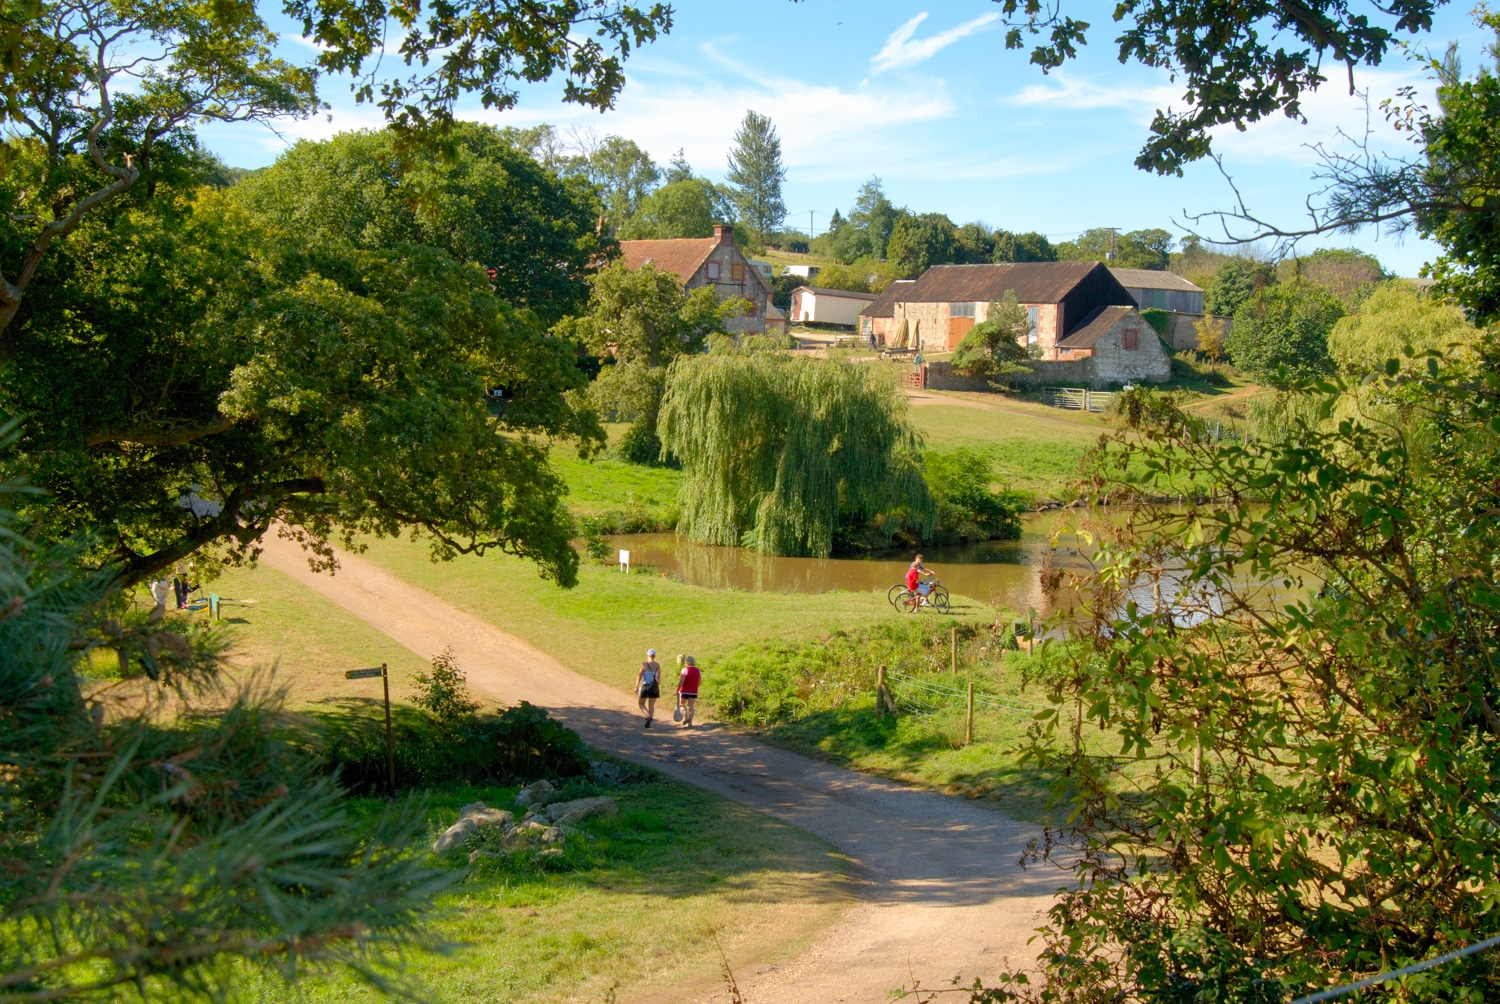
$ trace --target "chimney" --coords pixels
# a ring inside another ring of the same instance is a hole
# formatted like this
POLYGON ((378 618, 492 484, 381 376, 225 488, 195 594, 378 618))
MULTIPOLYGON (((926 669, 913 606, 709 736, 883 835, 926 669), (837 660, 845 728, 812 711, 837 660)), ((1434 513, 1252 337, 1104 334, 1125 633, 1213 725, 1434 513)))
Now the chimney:
POLYGON ((716 224, 713 228, 713 233, 716 238, 732 237, 733 229, 732 224, 716 224))

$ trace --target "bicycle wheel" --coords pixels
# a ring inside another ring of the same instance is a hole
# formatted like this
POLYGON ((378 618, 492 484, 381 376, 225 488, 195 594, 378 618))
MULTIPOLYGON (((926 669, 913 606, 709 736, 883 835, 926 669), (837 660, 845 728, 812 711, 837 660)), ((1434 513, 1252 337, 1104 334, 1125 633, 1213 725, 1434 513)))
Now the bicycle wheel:
POLYGON ((929 598, 935 609, 941 614, 947 614, 951 612, 951 607, 949 595, 945 589, 938 588, 934 590, 929 598))
POLYGON ((906 586, 902 583, 897 583, 888 589, 888 601, 894 607, 899 603, 902 593, 906 592, 906 586))
POLYGON ((921 603, 921 598, 919 594, 909 590, 904 590, 898 599, 898 609, 907 613, 915 613, 920 609, 921 603))

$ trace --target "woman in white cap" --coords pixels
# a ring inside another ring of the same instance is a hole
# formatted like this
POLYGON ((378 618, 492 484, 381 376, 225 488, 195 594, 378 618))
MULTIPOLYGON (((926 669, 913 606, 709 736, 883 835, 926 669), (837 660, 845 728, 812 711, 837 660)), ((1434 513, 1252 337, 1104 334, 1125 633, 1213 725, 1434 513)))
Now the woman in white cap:
POLYGON ((660 697, 661 666, 656 662, 656 650, 652 648, 647 650, 647 660, 641 664, 636 681, 636 687, 640 710, 645 716, 644 728, 650 728, 654 716, 655 701, 660 697))

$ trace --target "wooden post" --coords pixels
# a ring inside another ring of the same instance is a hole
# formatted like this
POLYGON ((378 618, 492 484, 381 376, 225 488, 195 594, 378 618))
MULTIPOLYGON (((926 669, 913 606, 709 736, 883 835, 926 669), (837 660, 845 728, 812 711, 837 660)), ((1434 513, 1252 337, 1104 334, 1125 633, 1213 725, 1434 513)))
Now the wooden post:
POLYGON ((951 650, 950 673, 956 675, 956 627, 950 629, 951 650))
POLYGON ((384 693, 385 727, 387 751, 389 792, 393 798, 396 791, 396 786, 394 766, 394 750, 388 676, 388 667, 386 663, 381 664, 381 674, 384 693))
POLYGON ((973 713, 974 705, 973 684, 971 680, 967 685, 966 716, 966 725, 965 744, 966 746, 972 743, 973 728, 973 713))
POLYGON ((1034 612, 1029 613, 1028 626, 1028 655, 1032 655, 1034 651, 1035 629, 1035 621, 1034 612))
POLYGON ((886 667, 883 664, 878 666, 877 673, 876 714, 876 718, 880 719, 884 713, 885 691, 885 671, 886 667))

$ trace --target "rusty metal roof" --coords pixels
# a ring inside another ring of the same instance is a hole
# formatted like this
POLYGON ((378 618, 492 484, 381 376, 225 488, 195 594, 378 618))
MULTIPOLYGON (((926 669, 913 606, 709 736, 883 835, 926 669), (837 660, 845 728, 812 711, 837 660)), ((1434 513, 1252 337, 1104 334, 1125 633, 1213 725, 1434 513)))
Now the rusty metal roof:
POLYGON ((701 239, 625 240, 619 242, 623 258, 630 269, 637 269, 650 262, 657 271, 673 273, 684 283, 691 279, 721 242, 719 237, 710 237, 701 239))
POLYGON ((1183 277, 1167 271, 1120 268, 1110 267, 1109 272, 1126 288, 1175 290, 1189 292, 1204 292, 1201 288, 1183 277))
MULTIPOLYGON (((1077 349, 1093 347, 1102 335, 1130 314, 1135 312, 1135 308, 1124 306, 1112 305, 1098 307, 1087 316, 1084 321, 1063 339, 1056 343, 1057 349, 1077 349)), ((1144 319, 1139 318, 1143 329, 1149 329, 1154 336, 1155 332, 1144 319)))
POLYGON ((897 302, 903 302, 911 298, 905 294, 909 294, 916 284, 915 280, 903 280, 894 281, 870 303, 860 311, 860 317, 894 317, 893 305, 897 302))
POLYGON ((1014 290, 1018 302, 1024 304, 1060 303, 1076 286, 1097 269, 1105 270, 1098 262, 1026 262, 1028 263, 932 266, 918 279, 915 288, 900 298, 907 302, 982 302, 1002 300, 1007 291, 1014 290))

